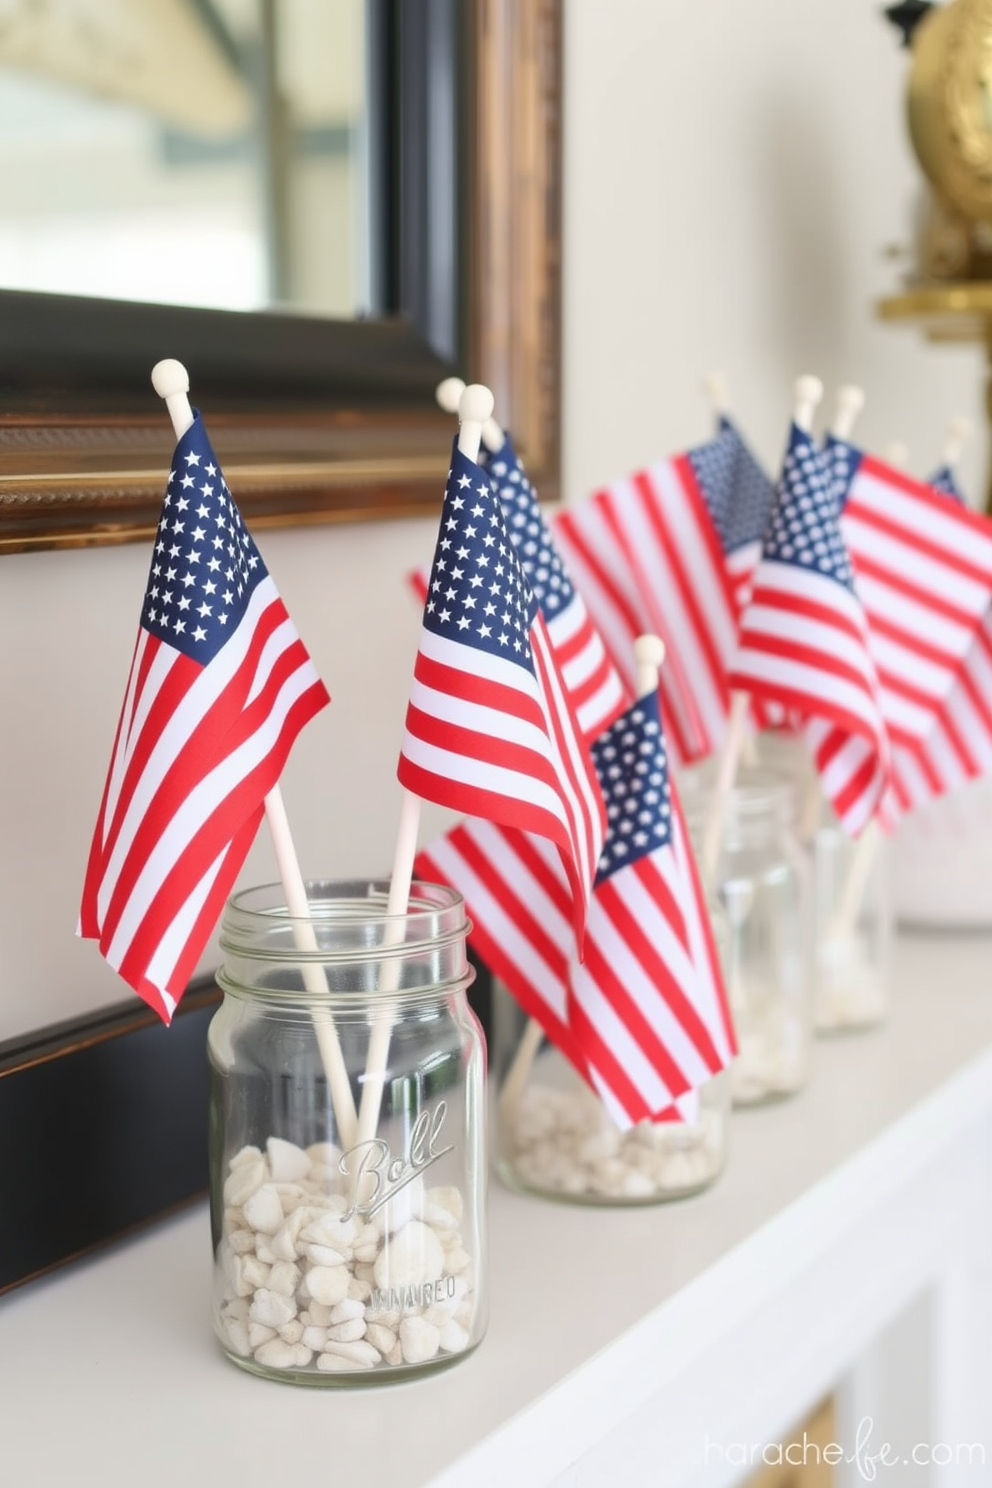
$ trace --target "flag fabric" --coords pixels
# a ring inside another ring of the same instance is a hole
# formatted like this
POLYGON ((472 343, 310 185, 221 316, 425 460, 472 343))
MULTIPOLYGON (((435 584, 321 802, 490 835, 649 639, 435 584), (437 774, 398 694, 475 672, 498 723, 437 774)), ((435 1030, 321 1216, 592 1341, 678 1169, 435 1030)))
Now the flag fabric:
POLYGON ((987 517, 842 441, 827 440, 839 469, 838 494, 843 501, 842 531, 849 548, 869 627, 870 642, 879 680, 883 713, 892 744, 894 801, 898 810, 907 810, 991 769, 992 757, 992 524, 987 517))
POLYGON ((584 737, 593 738, 627 706, 624 684, 563 563, 511 437, 507 435, 501 448, 484 458, 483 464, 497 490, 508 532, 528 583, 546 624, 558 665, 584 737))
POLYGON ((947 463, 943 463, 928 477, 926 484, 939 494, 949 497, 960 504, 964 504, 964 496, 957 482, 953 469, 947 463))
POLYGON ((417 874, 455 883, 463 893, 474 925, 473 940, 488 966, 600 1096, 615 1122, 622 1128, 649 1117, 674 1117, 679 1099, 726 1066, 735 1052, 733 1029, 701 890, 677 802, 671 791, 658 699, 656 695, 635 701, 598 739, 592 749, 607 805, 609 826, 589 912, 583 961, 577 958, 569 921, 567 886, 554 856, 535 840, 485 829, 471 839, 457 829, 419 855, 417 874))
POLYGON ((488 475, 459 451, 456 440, 444 498, 439 535, 431 571, 398 771, 400 782, 413 793, 461 813, 544 838, 558 850, 567 877, 576 937, 581 946, 585 915, 605 830, 605 813, 598 781, 543 617, 507 531, 499 498, 488 475))
POLYGON ((159 523, 135 649, 85 877, 78 929, 83 937, 98 939, 103 957, 165 1021, 169 1022, 238 875, 260 822, 266 794, 276 785, 298 732, 330 700, 234 503, 198 414, 176 446, 159 523))
POLYGON ((867 622, 855 588, 852 564, 840 532, 836 492, 829 465, 809 434, 792 424, 775 505, 749 603, 742 620, 739 651, 730 672, 730 685, 793 710, 811 747, 825 793, 847 831, 856 835, 879 808, 889 781, 889 746, 881 709, 880 689, 869 647, 867 622))
POLYGON ((677 764, 704 757, 720 745, 730 704, 725 675, 736 646, 739 617, 749 586, 773 490, 735 428, 727 422, 712 441, 615 482, 555 515, 552 530, 563 557, 619 670, 633 691, 632 646, 638 634, 658 633, 666 644, 666 662, 661 684, 671 749, 677 764))

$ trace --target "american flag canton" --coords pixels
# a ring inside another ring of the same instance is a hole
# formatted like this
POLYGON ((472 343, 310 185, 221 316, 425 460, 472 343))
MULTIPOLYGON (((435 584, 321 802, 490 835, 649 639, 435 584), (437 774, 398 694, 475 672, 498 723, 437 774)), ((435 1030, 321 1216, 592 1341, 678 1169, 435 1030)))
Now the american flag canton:
POLYGON ((863 457, 862 452, 848 441, 828 433, 822 448, 823 458, 827 468, 831 491, 836 504, 836 515, 841 514, 856 473, 863 457))
POLYGON ((928 479, 927 483, 934 491, 964 505, 964 498, 950 466, 943 464, 928 479))
POLYGON ((423 621, 425 628, 447 640, 475 646, 534 670, 529 634, 539 607, 507 534, 498 496, 488 476, 458 450, 456 440, 442 507, 440 533, 430 577, 423 621))
POLYGON ((764 558, 812 572, 836 582, 854 594, 854 576, 851 561, 839 529, 837 503, 829 467, 810 436, 793 425, 770 526, 764 542, 764 558))
POLYGON ((266 576, 265 566, 232 498, 198 414, 193 424, 176 446, 158 527, 141 617, 142 628, 204 666, 217 655, 244 615, 252 592, 266 576))
POLYGON ((732 423, 724 417, 720 422, 720 431, 715 438, 688 452, 688 459, 725 553, 760 542, 766 528, 774 494, 773 486, 732 423))
POLYGON ((661 722, 659 701, 656 695, 638 700, 590 747, 606 805, 608 828, 597 870, 597 886, 619 870, 670 844, 672 827, 667 754, 661 722))
POLYGON ((574 592, 563 564, 553 545, 548 527, 540 511, 535 491, 521 464, 511 440, 508 436, 499 453, 488 461, 486 467, 500 498, 508 532, 527 581, 546 621, 570 605, 574 592))

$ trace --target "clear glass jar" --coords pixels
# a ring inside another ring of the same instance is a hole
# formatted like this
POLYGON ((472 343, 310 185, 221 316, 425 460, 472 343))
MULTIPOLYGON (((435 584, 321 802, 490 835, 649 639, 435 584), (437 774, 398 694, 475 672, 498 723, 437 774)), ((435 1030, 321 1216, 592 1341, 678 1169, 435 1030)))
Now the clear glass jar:
POLYGON ((403 1378, 462 1359, 481 1341, 485 1328, 485 1055, 481 1031, 465 995, 473 974, 466 958, 467 921, 461 897, 448 888, 415 883, 405 916, 386 915, 388 885, 360 880, 308 884, 311 919, 292 920, 279 885, 235 894, 226 908, 221 929, 223 1001, 209 1029, 211 1222, 215 1261, 214 1326, 223 1349, 238 1366, 270 1378, 310 1385, 345 1385, 403 1378))
MULTIPOLYGON (((812 1032, 812 869, 796 835, 797 789, 792 778, 761 768, 741 768, 725 803, 720 849, 712 890, 724 911, 727 923, 726 986, 740 1049, 731 1070, 733 1104, 745 1106, 793 1095, 808 1078, 812 1032)), ((698 784, 682 793, 690 834, 698 850, 712 796, 698 784)))
POLYGON ((888 841, 874 825, 855 841, 844 832, 824 795, 809 749, 802 738, 785 730, 760 732, 757 739, 758 762, 795 783, 798 794, 797 835, 810 856, 813 902, 814 1031, 819 1032, 854 1031, 879 1024, 887 1014, 893 918, 888 841))
MULTIPOLYGON (((617 1127, 607 1109, 575 1067, 540 1030, 501 983, 494 980, 492 1058, 495 1091, 496 1170, 505 1183, 517 1192, 590 1205, 638 1205, 685 1197, 709 1187, 720 1173, 727 1159, 730 1110, 730 1080, 725 1071, 679 1101, 680 1119, 645 1120, 624 1131, 617 1127)), ((711 915, 717 951, 722 963, 727 945, 722 916, 717 905, 711 915)))
POLYGON ((887 1016, 893 921, 890 887, 888 841, 876 825, 869 826, 859 839, 851 839, 828 811, 814 838, 815 1030, 824 1033, 854 1031, 879 1024, 887 1016))

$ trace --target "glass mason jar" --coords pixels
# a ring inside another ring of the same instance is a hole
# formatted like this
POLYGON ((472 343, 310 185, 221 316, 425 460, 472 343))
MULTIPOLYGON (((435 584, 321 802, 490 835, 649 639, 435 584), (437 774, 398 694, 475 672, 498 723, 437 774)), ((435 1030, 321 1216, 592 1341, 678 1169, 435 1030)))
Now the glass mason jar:
POLYGON ((818 1033, 852 1031, 880 1024, 887 1015, 893 920, 890 889, 888 842, 878 826, 870 825, 858 840, 845 834, 828 808, 814 838, 815 1028, 818 1033))
POLYGON ((819 1032, 853 1031, 878 1024, 886 1017, 893 920, 888 842, 877 827, 870 827, 857 842, 844 833, 823 793, 809 749, 800 737, 785 730, 763 732, 757 736, 758 761, 795 782, 799 795, 798 834, 811 862, 813 909, 814 1030, 819 1032))
MULTIPOLYGON (((717 1178, 727 1159, 731 1085, 725 1071, 679 1100, 680 1119, 645 1120, 624 1131, 618 1128, 604 1105, 572 1063, 549 1041, 500 982, 493 982, 493 1069, 496 1091, 496 1170, 507 1186, 519 1192, 590 1205, 639 1205, 684 1197, 705 1189, 717 1178)), ((712 918, 717 951, 723 961, 726 942, 718 906, 712 918)))
POLYGON ((221 1345, 234 1363, 256 1374, 302 1385, 345 1385, 403 1378, 462 1359, 481 1341, 485 1328, 485 1055, 481 1031, 465 995, 473 974, 466 958, 467 921, 461 897, 447 888, 415 882, 406 915, 387 915, 388 885, 360 880, 308 884, 311 919, 291 919, 279 885, 247 890, 230 899, 222 921, 220 987, 225 995, 209 1029, 211 1223, 215 1259, 214 1326, 221 1345))
MULTIPOLYGON (((726 986, 740 1049, 731 1070, 733 1104, 746 1106, 795 1094, 808 1077, 812 1031, 812 930, 810 865, 796 835, 797 789, 792 778, 761 768, 742 768, 726 799, 719 853, 712 890, 723 909, 727 924, 726 986)), ((683 794, 690 834, 698 850, 710 801, 710 794, 697 786, 683 794)))

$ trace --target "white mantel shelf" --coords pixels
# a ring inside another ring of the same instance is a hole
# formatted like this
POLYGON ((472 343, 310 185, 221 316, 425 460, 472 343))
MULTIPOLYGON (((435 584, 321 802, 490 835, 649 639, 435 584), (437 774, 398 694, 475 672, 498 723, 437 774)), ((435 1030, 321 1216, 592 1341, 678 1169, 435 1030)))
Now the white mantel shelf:
MULTIPOLYGON (((792 1102, 735 1114, 729 1167, 713 1190, 689 1201, 637 1210, 589 1210, 524 1199, 491 1184, 491 1324, 481 1349, 457 1367, 413 1383, 365 1389, 307 1390, 257 1380, 224 1360, 209 1327, 209 1236, 204 1205, 0 1301, 0 1481, 14 1488, 174 1488, 181 1483, 246 1488, 318 1484, 346 1488, 528 1488, 532 1485, 715 1488, 735 1482, 739 1470, 719 1456, 728 1444, 777 1439, 845 1373, 881 1327, 927 1290, 940 1300, 931 1427, 942 1441, 983 1438, 992 1464, 992 1380, 978 1293, 992 1238, 992 938, 902 937, 898 943, 893 1014, 883 1031, 818 1043, 811 1086, 792 1102)), ((929 1485, 991 1481, 989 1465, 978 1475, 919 1477, 929 1485)))

